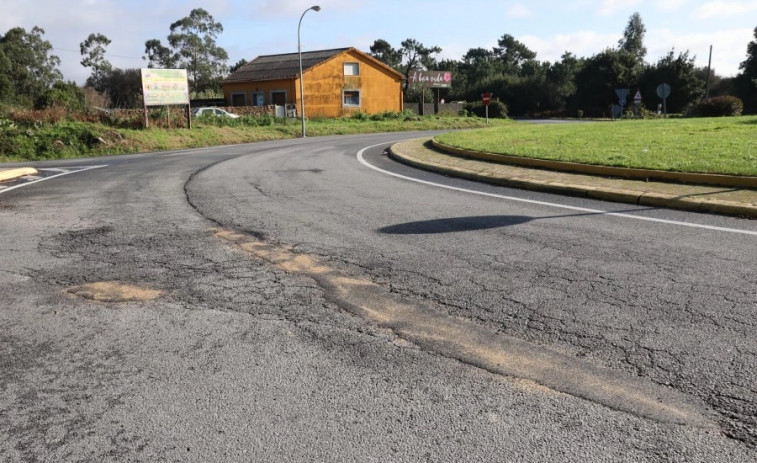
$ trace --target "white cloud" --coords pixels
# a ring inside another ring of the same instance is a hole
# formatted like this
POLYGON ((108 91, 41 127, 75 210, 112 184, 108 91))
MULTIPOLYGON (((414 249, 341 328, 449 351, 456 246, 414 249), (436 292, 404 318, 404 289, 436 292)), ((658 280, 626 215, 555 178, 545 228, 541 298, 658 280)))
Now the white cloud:
POLYGON ((706 67, 708 63, 710 45, 713 46, 712 68, 721 76, 735 76, 739 71, 738 66, 746 57, 746 49, 753 33, 750 28, 722 30, 706 33, 679 34, 667 29, 652 32, 646 41, 648 49, 647 61, 655 62, 674 48, 676 54, 681 52, 688 51, 692 57, 696 56, 695 63, 698 67, 706 67))
POLYGON ((714 1, 706 3, 695 10, 694 15, 697 19, 703 20, 718 17, 726 17, 739 16, 757 11, 757 1, 751 0, 753 1, 714 1))
MULTIPOLYGON (((315 5, 320 6, 324 11, 344 13, 362 8, 365 4, 365 0, 263 0, 255 3, 254 14, 256 17, 279 18, 285 18, 298 17, 309 8, 315 5)), ((253 12, 252 7, 249 11, 253 12)))
POLYGON ((657 9, 661 11, 676 11, 681 9, 688 2, 685 0, 665 0, 667 1, 662 1, 657 4, 657 9))
POLYGON ((531 16, 532 12, 526 7, 521 4, 516 4, 508 8, 507 15, 512 18, 523 18, 531 16))
POLYGON ((569 51, 578 57, 589 57, 617 44, 617 34, 600 34, 593 31, 585 30, 570 34, 561 34, 546 38, 529 35, 517 38, 537 54, 537 59, 541 61, 558 61, 565 51, 569 51))

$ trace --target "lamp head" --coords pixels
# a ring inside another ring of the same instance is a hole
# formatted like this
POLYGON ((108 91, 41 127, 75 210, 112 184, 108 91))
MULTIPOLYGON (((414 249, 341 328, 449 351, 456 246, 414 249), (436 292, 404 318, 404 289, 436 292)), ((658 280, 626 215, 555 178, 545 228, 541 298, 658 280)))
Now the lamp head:
POLYGON ((317 12, 321 10, 321 7, 317 5, 313 6, 312 5, 311 9, 317 12))

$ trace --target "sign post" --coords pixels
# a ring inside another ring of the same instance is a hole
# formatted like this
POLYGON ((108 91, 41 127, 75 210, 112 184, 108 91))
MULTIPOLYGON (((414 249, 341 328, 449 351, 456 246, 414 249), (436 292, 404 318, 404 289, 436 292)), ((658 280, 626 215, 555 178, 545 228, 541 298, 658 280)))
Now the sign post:
POLYGON ((637 90, 634 97, 635 113, 635 114, 638 118, 639 115, 640 107, 642 99, 642 94, 641 96, 640 90, 637 90))
POLYGON ((149 106, 185 105, 187 109, 187 117, 189 129, 191 126, 190 102, 186 69, 141 69, 142 84, 145 120, 145 127, 148 127, 149 121, 147 110, 149 106))
POLYGON ((620 117, 622 120, 624 106, 626 106, 627 98, 627 96, 631 90, 622 88, 620 89, 615 89, 616 96, 618 97, 620 108, 620 117))
POLYGON ((658 85, 656 89, 657 96, 663 99, 663 111, 664 117, 667 117, 667 113, 666 102, 667 99, 670 95, 671 91, 671 87, 668 83, 663 83, 658 85))
POLYGON ((491 101, 493 93, 484 93, 481 95, 482 101, 485 106, 486 123, 488 126, 489 122, 489 116, 488 107, 491 101))

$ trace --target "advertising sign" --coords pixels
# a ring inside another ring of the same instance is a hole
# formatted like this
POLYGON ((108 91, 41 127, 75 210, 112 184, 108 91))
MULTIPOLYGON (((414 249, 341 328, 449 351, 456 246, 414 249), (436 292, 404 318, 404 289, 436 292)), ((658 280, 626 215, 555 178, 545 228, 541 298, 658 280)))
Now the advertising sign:
POLYGON ((185 69, 141 69, 143 93, 145 106, 184 105, 189 105, 189 95, 187 73, 185 69))
POLYGON ((412 71, 409 75, 409 87, 414 88, 449 88, 452 83, 452 73, 448 71, 412 71))

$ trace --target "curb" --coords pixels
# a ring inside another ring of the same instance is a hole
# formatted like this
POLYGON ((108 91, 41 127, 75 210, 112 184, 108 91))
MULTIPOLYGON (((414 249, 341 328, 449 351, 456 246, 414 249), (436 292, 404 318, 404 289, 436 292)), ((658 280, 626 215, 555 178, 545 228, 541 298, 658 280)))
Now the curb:
POLYGON ((24 168, 19 168, 0 170, 0 182, 5 181, 12 180, 21 177, 29 175, 34 175, 39 174, 37 170, 33 168, 26 167, 24 168))
POLYGON ((503 177, 490 175, 438 164, 422 162, 397 150, 397 143, 389 148, 389 156, 396 161, 421 169, 431 171, 445 175, 521 189, 597 199, 607 201, 691 211, 696 212, 715 213, 725 215, 757 218, 757 205, 753 206, 749 204, 725 201, 684 198, 653 192, 642 192, 619 189, 570 184, 555 182, 537 182, 530 179, 518 177, 503 177))
POLYGON ((431 143, 438 150, 454 155, 459 155, 475 159, 526 167, 535 167, 565 172, 588 174, 644 180, 653 180, 674 181, 682 183, 751 188, 757 188, 757 177, 745 176, 735 176, 716 174, 708 174, 677 172, 646 169, 614 167, 530 158, 475 151, 453 147, 439 142, 432 138, 431 143))

